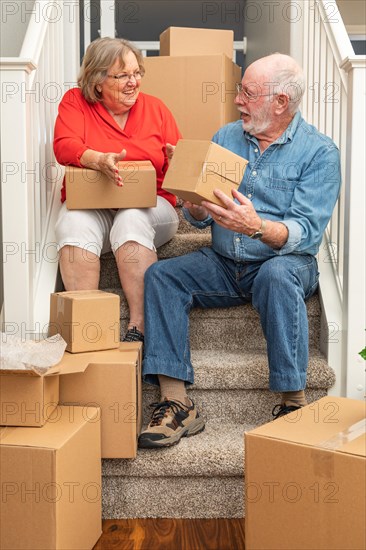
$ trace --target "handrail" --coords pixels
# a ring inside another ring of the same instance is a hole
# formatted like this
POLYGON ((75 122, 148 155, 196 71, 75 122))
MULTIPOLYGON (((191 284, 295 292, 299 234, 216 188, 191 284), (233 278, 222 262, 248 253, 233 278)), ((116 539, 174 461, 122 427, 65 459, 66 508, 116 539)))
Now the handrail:
POLYGON ((351 42, 334 0, 309 0, 306 4, 304 24, 304 56, 303 63, 308 82, 308 86, 304 98, 304 117, 321 131, 333 139, 340 150, 342 176, 341 194, 325 233, 318 260, 320 274, 320 294, 322 306, 322 330, 321 347, 326 354, 330 365, 336 371, 336 385, 332 390, 333 394, 362 399, 365 390, 364 368, 358 355, 363 345, 366 322, 365 314, 359 306, 365 302, 364 268, 362 252, 366 248, 365 237, 366 228, 361 206, 365 200, 364 182, 365 178, 364 153, 366 145, 364 122, 365 118, 366 56, 355 55, 351 42))
POLYGON ((336 0, 317 0, 316 3, 324 25, 324 27, 332 44, 332 51, 338 63, 347 57, 351 57, 355 54, 345 26, 340 16, 336 0), (337 19, 333 20, 334 14, 337 19), (332 7, 332 11, 328 9, 332 7))
MULTIPOLYGON (((48 0, 35 0, 35 1, 22 46, 19 57, 31 58, 36 67, 39 61, 43 44, 48 27, 52 23, 45 17, 40 17, 40 21, 37 21, 37 14, 44 14, 44 8, 51 4, 48 0)), ((58 5, 55 2, 53 4, 58 5)))

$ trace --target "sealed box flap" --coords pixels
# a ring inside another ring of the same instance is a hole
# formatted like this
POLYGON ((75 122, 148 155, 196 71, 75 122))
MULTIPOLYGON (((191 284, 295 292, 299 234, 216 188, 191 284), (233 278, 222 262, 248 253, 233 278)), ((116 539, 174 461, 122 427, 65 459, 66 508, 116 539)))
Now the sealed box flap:
POLYGON ((362 447, 362 435, 365 429, 365 420, 366 404, 362 401, 336 397, 325 397, 290 414, 250 431, 247 435, 263 437, 320 448, 354 453, 359 455, 359 451, 362 447))
POLYGON ((214 173, 231 182, 238 186, 242 181, 248 161, 242 157, 213 142, 210 145, 206 161, 203 168, 204 172, 210 173, 214 173))
POLYGON ((95 422, 99 419, 100 411, 95 407, 76 407, 58 406, 47 423, 42 428, 36 427, 5 427, 0 430, 0 444, 6 446, 11 446, 40 448, 58 450, 87 422, 95 422))
POLYGON ((136 364, 137 358, 141 353, 142 344, 140 343, 121 343, 119 348, 115 349, 91 352, 80 353, 76 354, 65 352, 64 356, 61 362, 53 368, 58 367, 58 374, 62 375, 80 373, 85 371, 89 365, 94 364, 136 364))
POLYGON ((100 290, 79 290, 77 291, 68 291, 58 292, 51 295, 52 296, 56 296, 62 298, 68 299, 87 300, 93 299, 94 300, 110 298, 116 299, 117 297, 119 300, 119 296, 117 294, 105 292, 100 290))
POLYGON ((343 444, 341 448, 337 449, 338 452, 355 455, 355 456, 366 457, 366 434, 365 432, 353 439, 349 438, 349 440, 343 444))
POLYGON ((130 160, 132 161, 121 161, 118 163, 118 167, 119 171, 123 172, 138 171, 151 171, 156 172, 154 167, 151 161, 146 160, 144 161, 136 161, 130 160))
POLYGON ((198 179, 202 171, 208 150, 210 146, 210 142, 205 140, 196 140, 180 139, 177 143, 174 153, 164 180, 172 179, 173 183, 176 181, 178 186, 184 188, 189 188, 189 178, 198 179))
MULTIPOLYGON (((85 179, 91 182, 96 182, 105 178, 104 173, 88 168, 84 168, 72 166, 65 166, 65 174, 67 182, 73 183, 81 175, 83 180, 85 179)), ((156 176, 156 171, 150 160, 131 160, 129 161, 120 161, 118 164, 118 168, 122 175, 127 173, 143 171, 144 172, 150 172, 156 176)), ((85 292, 104 292, 99 290, 93 291, 82 291, 85 292)))

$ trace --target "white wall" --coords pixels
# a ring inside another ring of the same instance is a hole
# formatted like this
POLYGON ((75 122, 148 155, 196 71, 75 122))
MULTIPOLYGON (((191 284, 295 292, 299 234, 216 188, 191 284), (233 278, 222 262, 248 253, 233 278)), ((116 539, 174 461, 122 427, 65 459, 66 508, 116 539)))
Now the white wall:
POLYGON ((30 13, 34 5, 34 0, 0 0, 0 8, 1 12, 0 25, 0 57, 15 57, 19 55, 30 17, 30 13))

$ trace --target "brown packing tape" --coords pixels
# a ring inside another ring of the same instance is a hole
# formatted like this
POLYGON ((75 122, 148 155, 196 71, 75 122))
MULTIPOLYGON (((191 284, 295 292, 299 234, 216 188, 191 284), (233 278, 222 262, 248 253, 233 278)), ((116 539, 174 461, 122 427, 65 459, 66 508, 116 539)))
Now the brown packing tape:
POLYGON ((64 313, 65 301, 61 295, 57 295, 57 301, 56 312, 57 316, 60 315, 64 315, 64 313))

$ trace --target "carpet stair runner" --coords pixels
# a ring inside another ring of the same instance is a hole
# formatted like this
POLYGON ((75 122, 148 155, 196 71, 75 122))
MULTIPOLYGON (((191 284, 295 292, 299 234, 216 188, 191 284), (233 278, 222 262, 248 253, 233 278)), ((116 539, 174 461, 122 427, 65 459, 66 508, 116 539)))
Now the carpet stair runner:
MULTIPOLYGON (((240 307, 208 310, 194 309, 190 316, 190 333, 192 362, 195 370, 195 384, 187 391, 199 408, 206 421, 206 430, 197 436, 182 439, 177 446, 160 450, 139 450, 136 460, 112 459, 103 460, 103 515, 104 519, 159 517, 183 518, 244 517, 244 432, 271 420, 271 411, 274 405, 280 402, 280 395, 268 391, 268 366, 265 342, 257 313, 249 303, 240 307)), ((320 351, 320 306, 318 296, 313 296, 307 303, 309 323, 309 364, 306 394, 309 402, 324 396, 335 381, 334 373, 320 351)), ((175 238, 158 250, 159 260, 180 255, 211 245, 210 229, 202 231, 194 228, 182 218, 181 209, 176 207, 180 218, 180 226, 175 238)), ((128 307, 121 288, 113 254, 102 256, 100 288, 121 295, 121 339, 126 330, 128 319, 128 307)), ((158 400, 159 394, 152 386, 143 385, 143 417, 145 426, 150 418, 150 404, 158 400)))

